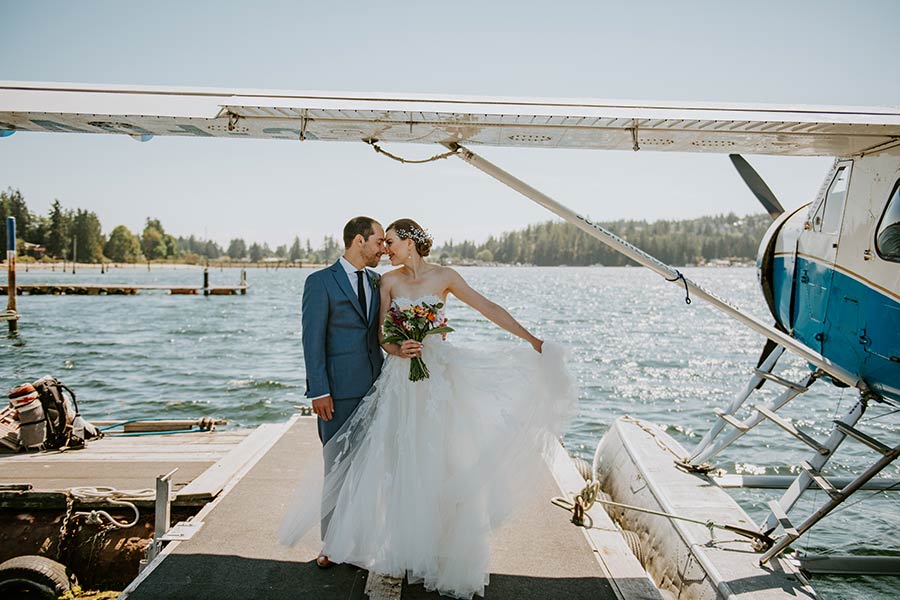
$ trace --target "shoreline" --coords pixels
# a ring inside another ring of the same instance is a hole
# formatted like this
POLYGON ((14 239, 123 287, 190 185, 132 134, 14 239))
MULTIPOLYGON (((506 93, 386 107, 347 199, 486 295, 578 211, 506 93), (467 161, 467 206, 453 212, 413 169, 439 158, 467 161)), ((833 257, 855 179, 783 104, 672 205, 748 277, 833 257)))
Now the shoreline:
MULTIPOLYGON (((187 269, 202 269, 206 268, 215 269, 225 268, 244 269, 319 268, 330 266, 330 264, 312 263, 273 262, 265 263, 245 263, 213 262, 201 264, 178 262, 159 262, 155 261, 150 263, 114 263, 110 262, 100 263, 75 263, 75 272, 82 271, 135 270, 149 270, 170 269, 174 270, 187 269)), ((70 272, 74 263, 69 262, 28 262, 16 260, 16 272, 27 272, 33 270, 70 272)), ((7 269, 8 265, 6 259, 0 263, 0 268, 7 269)))
MULTIPOLYGON (((174 270, 207 268, 214 269, 318 269, 328 267, 332 263, 295 263, 288 261, 253 263, 213 262, 206 264, 155 261, 150 263, 75 263, 76 273, 80 271, 92 271, 107 272, 111 270, 150 270, 169 269, 174 270)), ((543 265, 476 262, 442 263, 453 268, 472 267, 551 268, 635 268, 641 265, 543 265)), ((72 262, 28 262, 16 260, 16 272, 28 272, 32 270, 68 272, 72 270, 72 262)), ((676 268, 755 268, 755 261, 727 261, 723 260, 704 264, 670 265, 676 268)), ((2 260, 0 264, 0 269, 8 270, 7 260, 2 260)), ((390 266, 389 264, 379 264, 375 269, 390 266)))

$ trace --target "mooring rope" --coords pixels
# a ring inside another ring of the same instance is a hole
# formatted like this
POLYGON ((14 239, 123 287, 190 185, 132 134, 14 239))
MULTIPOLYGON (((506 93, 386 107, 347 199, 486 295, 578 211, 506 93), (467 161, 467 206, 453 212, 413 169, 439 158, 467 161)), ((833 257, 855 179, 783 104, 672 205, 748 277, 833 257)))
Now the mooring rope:
POLYGON ((589 480, 584 488, 576 495, 572 501, 560 496, 551 498, 551 503, 557 506, 573 513, 572 519, 572 523, 579 526, 585 526, 585 517, 589 523, 586 527, 593 528, 593 520, 587 512, 596 502, 601 501, 599 498, 600 490, 599 482, 589 480))
POLYGON ((365 142, 371 146, 378 153, 380 153, 396 161, 406 164, 422 164, 447 158, 456 154, 459 152, 458 148, 424 159, 419 160, 407 159, 395 155, 385 150, 379 145, 375 139, 366 139, 365 142))
POLYGON ((573 501, 558 496, 551 499, 551 503, 573 513, 572 522, 579 526, 585 526, 585 518, 589 523, 587 528, 593 528, 593 522, 588 512, 595 503, 634 511, 702 525, 709 529, 711 539, 714 538, 714 530, 718 529, 732 532, 752 540, 756 545, 770 547, 774 541, 768 536, 755 531, 731 525, 718 523, 712 520, 700 520, 675 514, 617 502, 600 498, 600 486, 598 481, 587 481, 586 486, 576 495, 573 501))

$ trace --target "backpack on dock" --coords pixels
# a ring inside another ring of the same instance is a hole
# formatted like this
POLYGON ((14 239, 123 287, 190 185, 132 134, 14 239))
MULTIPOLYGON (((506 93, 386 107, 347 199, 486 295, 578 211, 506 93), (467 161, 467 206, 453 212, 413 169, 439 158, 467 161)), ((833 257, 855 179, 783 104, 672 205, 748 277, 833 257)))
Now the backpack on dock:
POLYGON ((81 417, 74 392, 55 378, 49 375, 39 379, 32 384, 20 386, 10 394, 11 403, 19 412, 19 444, 26 449, 40 447, 48 449, 70 448, 74 449, 84 447, 86 440, 102 436, 101 432, 81 417))

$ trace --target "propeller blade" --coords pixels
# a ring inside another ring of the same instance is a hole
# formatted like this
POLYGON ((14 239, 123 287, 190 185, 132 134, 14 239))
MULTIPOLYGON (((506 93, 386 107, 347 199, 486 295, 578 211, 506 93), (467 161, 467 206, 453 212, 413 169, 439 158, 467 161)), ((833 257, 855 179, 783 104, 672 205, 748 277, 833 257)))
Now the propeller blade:
POLYGON ((774 194, 764 181, 751 165, 741 156, 737 154, 730 154, 729 157, 743 180, 772 218, 774 220, 778 218, 784 211, 784 210, 774 194))

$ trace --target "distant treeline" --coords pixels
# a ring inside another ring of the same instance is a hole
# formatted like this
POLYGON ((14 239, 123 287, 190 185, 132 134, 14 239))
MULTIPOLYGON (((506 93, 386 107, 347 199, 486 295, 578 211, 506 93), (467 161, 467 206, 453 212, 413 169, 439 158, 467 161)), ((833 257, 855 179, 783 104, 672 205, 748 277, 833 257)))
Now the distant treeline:
MULTIPOLYGON (((274 258, 288 262, 331 263, 341 255, 344 247, 332 236, 326 236, 316 249, 308 238, 303 243, 296 235, 291 243, 271 248, 268 243, 248 243, 240 238, 232 239, 226 249, 213 241, 194 237, 175 237, 167 233, 158 218, 147 218, 144 229, 137 235, 121 224, 115 227, 106 235, 96 213, 81 209, 64 209, 56 199, 46 215, 31 213, 20 191, 11 189, 0 193, 0 220, 13 215, 17 222, 18 254, 41 260, 73 260, 88 263, 107 261, 128 263, 146 260, 161 260, 200 263, 206 261, 261 261, 274 258)), ((665 262, 675 265, 698 264, 717 259, 743 261, 755 259, 758 245, 771 220, 767 215, 738 216, 729 214, 678 221, 613 221, 601 225, 665 262)), ((539 265, 546 266, 625 265, 631 262, 572 225, 549 221, 491 237, 481 245, 468 240, 457 244, 451 241, 432 250, 432 257, 441 261, 539 265)), ((6 225, 0 227, 0 248, 6 248, 6 225)))
POLYGON ((54 201, 47 215, 36 214, 29 210, 21 191, 10 189, 0 193, 0 248, 6 248, 6 216, 16 217, 18 255, 42 260, 76 260, 86 263, 96 263, 107 261, 126 263, 148 260, 160 260, 199 263, 209 260, 218 261, 245 261, 258 262, 272 257, 287 261, 300 261, 310 263, 333 262, 342 253, 343 247, 331 236, 326 236, 319 248, 314 249, 309 238, 303 244, 296 235, 291 246, 286 244, 278 246, 273 250, 267 243, 247 242, 240 238, 232 239, 225 249, 214 241, 200 239, 193 235, 186 237, 175 237, 167 233, 159 219, 147 217, 143 230, 138 235, 123 225, 116 226, 106 235, 100 221, 94 212, 81 209, 65 209, 58 200, 54 201))
MULTIPOLYGON (((771 218, 766 214, 741 217, 732 214, 677 221, 616 221, 599 224, 605 228, 661 260, 672 265, 699 264, 718 259, 745 261, 754 259, 761 239, 771 222, 771 218)), ((598 265, 619 266, 634 263, 576 227, 567 223, 549 221, 490 238, 481 246, 469 241, 458 243, 449 242, 434 253, 443 259, 551 266, 567 265, 576 266, 598 265)))

